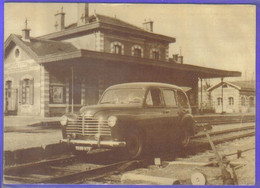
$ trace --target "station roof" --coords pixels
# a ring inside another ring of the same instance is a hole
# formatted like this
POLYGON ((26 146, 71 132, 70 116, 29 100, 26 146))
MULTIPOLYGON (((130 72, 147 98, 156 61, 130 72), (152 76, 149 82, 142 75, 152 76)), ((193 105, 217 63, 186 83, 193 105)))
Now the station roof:
POLYGON ((253 81, 236 81, 230 82, 224 81, 222 82, 221 82, 217 84, 212 86, 213 87, 208 88, 208 91, 211 91, 223 85, 228 85, 238 90, 243 91, 255 91, 255 82, 253 81))
POLYGON ((83 63, 93 61, 91 62, 115 63, 128 64, 132 65, 145 66, 155 68, 159 68, 172 71, 179 71, 183 73, 190 73, 197 76, 201 78, 208 78, 231 77, 237 77, 241 76, 241 72, 235 71, 229 71, 198 66, 187 64, 181 64, 174 62, 156 60, 145 58, 140 58, 131 56, 123 55, 119 55, 110 53, 85 50, 78 49, 70 43, 37 38, 30 38, 30 41, 25 41, 21 39, 21 36, 12 34, 8 38, 5 43, 4 50, 5 48, 5 55, 11 47, 15 44, 21 47, 25 51, 37 62, 41 64, 46 64, 50 65, 56 62, 66 63, 67 61, 76 60, 83 63))
POLYGON ((37 38, 56 40, 61 40, 74 37, 75 35, 79 36, 81 35, 85 35, 86 33, 93 32, 93 30, 106 30, 113 31, 130 35, 134 35, 138 36, 142 38, 146 38, 160 40, 168 43, 172 43, 176 41, 175 37, 171 37, 147 31, 143 29, 128 23, 117 18, 113 18, 108 16, 97 14, 96 14, 89 17, 89 23, 86 24, 78 27, 76 23, 74 23, 66 27, 65 28, 64 30, 52 33, 39 37, 37 38))
POLYGON ((42 39, 32 37, 31 36, 29 41, 22 40, 22 36, 14 34, 11 34, 6 41, 4 45, 5 53, 6 56, 8 54, 8 50, 12 48, 12 46, 16 44, 17 45, 19 46, 25 51, 33 58, 36 59, 42 56, 49 55, 62 54, 73 52, 78 50, 75 46, 68 42, 63 42, 59 41, 42 39))

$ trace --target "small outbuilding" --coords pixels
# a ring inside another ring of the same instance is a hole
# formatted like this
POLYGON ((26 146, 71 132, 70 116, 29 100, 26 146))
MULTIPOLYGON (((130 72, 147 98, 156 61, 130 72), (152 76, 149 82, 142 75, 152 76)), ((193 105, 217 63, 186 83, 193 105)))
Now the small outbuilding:
POLYGON ((223 81, 211 87, 207 90, 209 92, 210 96, 210 101, 215 110, 216 113, 250 113, 255 112, 255 82, 253 81, 241 81, 231 82, 223 81))

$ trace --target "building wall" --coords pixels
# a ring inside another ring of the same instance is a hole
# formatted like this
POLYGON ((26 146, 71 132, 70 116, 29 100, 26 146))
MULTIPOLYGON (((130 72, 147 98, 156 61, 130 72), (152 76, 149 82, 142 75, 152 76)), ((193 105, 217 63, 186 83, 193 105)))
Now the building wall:
POLYGON ((104 34, 104 51, 110 53, 111 53, 111 48, 113 43, 118 42, 122 44, 123 46, 124 51, 123 54, 124 55, 132 56, 132 49, 131 51, 132 46, 137 45, 141 46, 142 49, 144 49, 144 40, 142 39, 131 37, 127 36, 129 37, 124 36, 116 35, 105 33, 104 34))
MULTIPOLYGON (((227 86, 226 88, 223 88, 223 98, 224 96, 223 103, 223 111, 227 113, 241 113, 254 112, 255 110, 255 94, 251 92, 244 92, 242 93, 237 89, 228 85, 227 86), (229 99, 231 97, 233 97, 234 101, 233 105, 231 105, 229 99), (253 98, 253 104, 251 103, 250 105, 250 98, 252 98, 251 101, 253 98), (244 102, 241 101, 244 100, 244 102)), ((212 90, 210 94, 211 94, 212 103, 215 109, 216 113, 221 113, 222 111, 222 107, 221 103, 218 102, 218 98, 221 98, 222 96, 221 86, 212 90)))
POLYGON ((168 59, 168 48, 169 48, 168 44, 161 43, 158 41, 148 41, 144 39, 128 36, 115 35, 107 33, 104 33, 104 51, 110 53, 111 53, 112 44, 114 43, 118 43, 122 44, 123 48, 123 55, 132 56, 133 54, 133 50, 136 46, 141 47, 142 54, 142 58, 148 58, 152 59, 151 54, 153 50, 159 52, 159 60, 163 60, 164 61, 168 59))
POLYGON ((4 105, 5 113, 7 113, 7 108, 10 113, 21 115, 40 115, 40 65, 35 62, 34 60, 29 57, 27 53, 20 48, 15 46, 5 55, 4 64, 4 88, 8 87, 7 86, 7 81, 11 82, 11 90, 8 91, 12 93, 7 95, 7 90, 5 89, 4 98, 4 105), (23 79, 28 79, 32 87, 28 90, 30 100, 31 101, 25 104, 22 97, 23 91, 22 93, 23 88, 21 84, 23 79), (19 56, 14 56, 18 48, 19 52, 19 56))
POLYGON ((255 93, 253 92, 247 92, 241 91, 240 94, 240 111, 244 113, 250 112, 251 113, 255 113, 255 108, 256 100, 255 93))
POLYGON ((75 37, 68 39, 64 40, 64 42, 70 42, 76 47, 79 49, 92 50, 96 50, 96 38, 98 38, 98 35, 95 33, 91 33, 93 34, 90 34, 82 36, 75 37))
MULTIPOLYGON (((233 87, 231 87, 227 85, 227 87, 223 88, 223 111, 227 113, 232 113, 239 112, 240 101, 239 96, 239 90, 233 87), (233 97, 233 105, 231 104, 229 104, 229 98, 232 97, 233 97)), ((222 111, 222 106, 220 102, 218 102, 218 98, 222 98, 222 86, 219 87, 211 91, 212 101, 213 105, 215 108, 216 113, 221 113, 222 111)))
POLYGON ((120 34, 112 34, 107 32, 95 31, 95 32, 87 34, 83 36, 74 37, 69 39, 63 40, 65 42, 70 42, 75 46, 80 49, 99 51, 102 52, 113 53, 112 51, 113 44, 118 44, 119 42, 122 46, 122 53, 123 55, 132 56, 133 54, 133 49, 137 47, 141 48, 142 54, 142 58, 152 58, 151 55, 152 51, 158 51, 159 53, 159 60, 163 60, 164 61, 168 59, 168 53, 169 47, 168 43, 163 43, 159 41, 150 41, 132 36, 127 36, 120 34))

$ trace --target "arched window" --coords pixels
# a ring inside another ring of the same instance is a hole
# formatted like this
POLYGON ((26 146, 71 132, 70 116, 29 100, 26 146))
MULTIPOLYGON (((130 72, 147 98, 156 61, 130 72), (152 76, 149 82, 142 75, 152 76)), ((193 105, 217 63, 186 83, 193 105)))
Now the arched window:
POLYGON ((136 45, 132 46, 131 52, 132 50, 132 56, 139 57, 143 57, 143 48, 139 45, 136 45))
POLYGON ((20 60, 21 53, 19 48, 17 48, 14 50, 14 54, 15 60, 20 60))
POLYGON ((7 97, 11 97, 12 81, 11 80, 7 80, 9 81, 6 81, 6 86, 5 84, 6 88, 5 87, 6 90, 6 95, 7 97))
POLYGON ((228 99, 229 103, 229 105, 234 105, 234 98, 233 97, 229 97, 228 99))
POLYGON ((19 49, 16 49, 15 52, 15 57, 18 58, 20 54, 20 53, 19 49))
POLYGON ((20 103, 23 104, 30 104, 32 105, 34 101, 33 98, 34 100, 34 82, 33 78, 22 78, 24 79, 20 80, 20 84, 19 93, 20 103))
POLYGON ((117 42, 112 42, 110 48, 110 52, 113 53, 121 55, 124 55, 124 45, 120 42, 119 42, 115 41, 117 42))
POLYGON ((246 105, 245 97, 241 97, 241 105, 244 106, 246 105))
POLYGON ((222 99, 223 98, 219 97, 218 96, 217 101, 218 106, 220 106, 222 103, 222 99))
POLYGON ((249 105, 250 107, 254 107, 254 97, 250 97, 249 100, 249 105))
POLYGON ((155 60, 159 60, 160 58, 160 54, 158 49, 153 48, 152 50, 151 48, 150 54, 150 58, 155 60))

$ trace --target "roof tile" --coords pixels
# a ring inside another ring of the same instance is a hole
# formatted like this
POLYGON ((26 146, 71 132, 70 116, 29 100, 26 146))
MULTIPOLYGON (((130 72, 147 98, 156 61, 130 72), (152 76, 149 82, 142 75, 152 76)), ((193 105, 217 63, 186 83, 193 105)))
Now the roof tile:
POLYGON ((26 45, 39 56, 50 55, 50 54, 65 53, 76 51, 78 50, 75 46, 70 43, 66 42, 56 41, 43 39, 37 38, 30 38, 30 41, 23 41, 21 36, 17 35, 16 36, 21 39, 22 42, 26 45))

